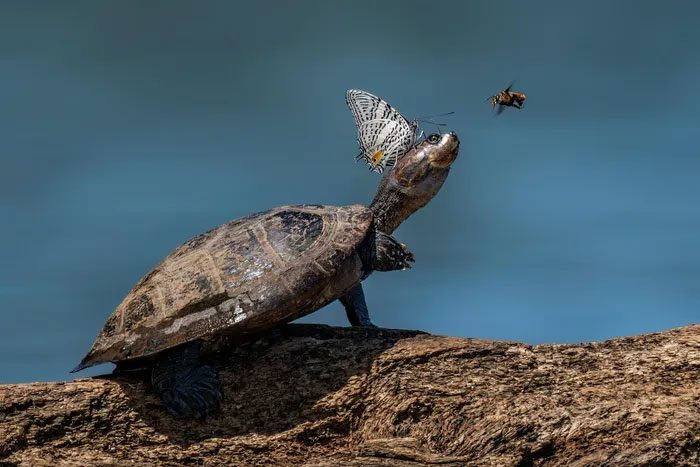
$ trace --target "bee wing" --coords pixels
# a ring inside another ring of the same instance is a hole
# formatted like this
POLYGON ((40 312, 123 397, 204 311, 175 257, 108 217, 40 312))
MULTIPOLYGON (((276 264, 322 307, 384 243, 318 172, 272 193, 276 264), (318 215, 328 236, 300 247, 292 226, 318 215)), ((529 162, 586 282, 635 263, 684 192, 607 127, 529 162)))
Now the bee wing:
POLYGON ((504 105, 499 104, 497 109, 496 111, 496 115, 500 115, 505 107, 504 105))

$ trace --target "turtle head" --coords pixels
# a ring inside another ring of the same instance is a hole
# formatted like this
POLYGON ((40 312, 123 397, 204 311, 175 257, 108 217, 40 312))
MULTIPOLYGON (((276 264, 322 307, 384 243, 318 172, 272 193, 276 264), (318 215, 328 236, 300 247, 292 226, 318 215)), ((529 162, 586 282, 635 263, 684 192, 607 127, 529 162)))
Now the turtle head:
POLYGON ((370 207, 374 214, 374 222, 375 228, 385 233, 390 234, 407 218, 414 212, 424 206, 437 194, 449 173, 450 167, 457 157, 459 146, 459 139, 454 132, 442 134, 432 134, 406 154, 399 158, 392 170, 388 171, 382 180, 377 193, 370 207))

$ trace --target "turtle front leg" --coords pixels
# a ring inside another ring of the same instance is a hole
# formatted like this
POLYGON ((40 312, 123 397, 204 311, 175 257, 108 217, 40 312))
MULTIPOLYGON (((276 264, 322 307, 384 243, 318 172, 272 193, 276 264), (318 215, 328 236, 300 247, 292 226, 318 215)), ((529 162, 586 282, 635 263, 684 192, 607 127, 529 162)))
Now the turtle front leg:
POLYGON ((375 230, 370 232, 358 249, 366 275, 373 271, 388 271, 409 269, 414 261, 414 256, 405 246, 390 235, 375 230))
POLYGON ((340 298, 340 301, 345 308, 348 319, 352 326, 372 327, 376 327, 370 320, 367 306, 361 282, 347 293, 347 294, 340 298))
MULTIPOLYGON (((364 271, 363 280, 373 271, 387 271, 409 269, 415 257, 406 247, 391 236, 379 231, 371 231, 358 249, 358 253, 362 262, 364 271)), ((375 327, 371 322, 362 286, 358 284, 345 295, 339 299, 345 308, 350 324, 354 326, 375 327)))
POLYGON ((220 387, 216 371, 211 367, 200 362, 199 357, 201 343, 195 341, 165 352, 159 358, 154 364, 152 370, 152 384, 155 391, 160 395, 166 409, 174 416, 178 418, 190 418, 203 419, 216 410, 221 399, 220 387))

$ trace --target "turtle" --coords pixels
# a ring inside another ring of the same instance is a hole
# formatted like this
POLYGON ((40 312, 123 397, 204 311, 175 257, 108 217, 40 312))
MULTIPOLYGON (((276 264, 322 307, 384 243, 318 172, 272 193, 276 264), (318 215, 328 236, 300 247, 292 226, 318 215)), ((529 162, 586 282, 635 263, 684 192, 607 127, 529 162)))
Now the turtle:
POLYGON ((218 409, 222 394, 216 371, 201 356, 210 350, 215 339, 230 338, 238 342, 251 340, 274 328, 313 312, 336 300, 341 302, 352 326, 372 326, 361 282, 374 271, 405 270, 415 259, 407 247, 392 236, 393 231, 410 215, 428 203, 440 190, 458 153, 460 141, 454 132, 430 135, 400 158, 394 167, 382 177, 377 193, 369 206, 288 205, 244 217, 221 225, 186 242, 173 251, 138 282, 108 318, 88 353, 72 373, 100 363, 111 362, 116 364, 115 372, 132 368, 147 368, 150 372, 150 383, 169 413, 178 418, 205 418, 218 409))

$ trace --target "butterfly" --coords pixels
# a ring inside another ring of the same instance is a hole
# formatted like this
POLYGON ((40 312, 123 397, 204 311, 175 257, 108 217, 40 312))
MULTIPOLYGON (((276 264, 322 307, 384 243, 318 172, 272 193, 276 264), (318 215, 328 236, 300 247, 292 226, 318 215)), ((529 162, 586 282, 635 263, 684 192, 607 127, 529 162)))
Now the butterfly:
POLYGON ((354 118, 358 131, 358 136, 357 140, 360 147, 361 153, 357 156, 357 160, 363 160, 368 164, 371 171, 382 173, 386 168, 394 166, 398 158, 402 156, 410 150, 416 142, 418 126, 414 120, 410 122, 387 102, 368 92, 360 90, 351 89, 346 92, 346 102, 354 118))

